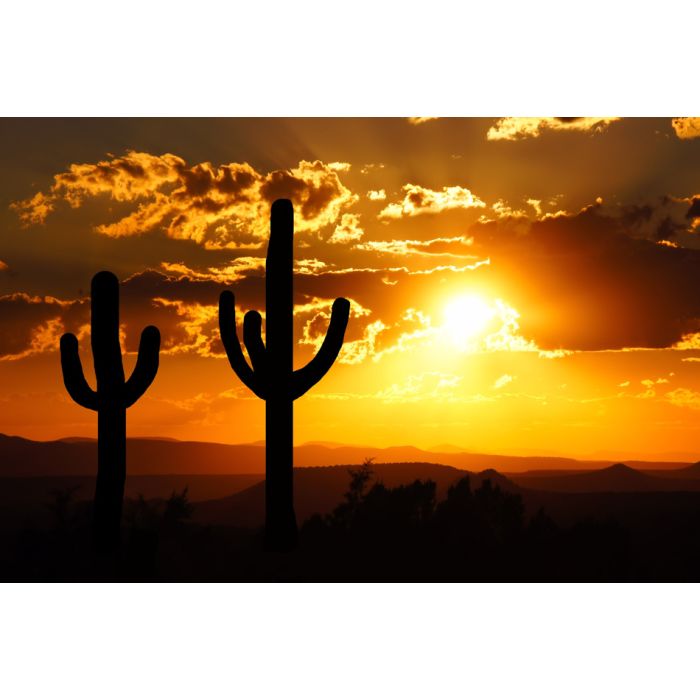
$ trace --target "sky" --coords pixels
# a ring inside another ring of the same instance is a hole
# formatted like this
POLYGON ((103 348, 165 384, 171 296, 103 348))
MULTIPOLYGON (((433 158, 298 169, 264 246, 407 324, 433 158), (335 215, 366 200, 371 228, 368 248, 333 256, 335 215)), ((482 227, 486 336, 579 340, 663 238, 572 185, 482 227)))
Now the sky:
POLYGON ((289 197, 295 206, 295 364, 306 364, 323 340, 334 298, 349 298, 351 313, 343 351, 325 378, 295 404, 295 440, 382 446, 410 444, 425 448, 448 444, 472 451, 513 454, 700 459, 700 118, 430 118, 362 119, 1 119, 0 129, 0 432, 42 440, 96 434, 96 415, 72 403, 62 384, 58 348, 62 332, 78 334, 85 372, 91 382, 89 289, 92 275, 107 268, 121 279, 121 319, 125 369, 133 368, 141 329, 154 323, 162 335, 160 370, 153 385, 128 412, 128 435, 239 443, 264 439, 264 404, 245 388, 229 366, 218 335, 217 301, 222 289, 235 291, 239 323, 248 309, 264 310, 264 269, 271 201, 289 197))

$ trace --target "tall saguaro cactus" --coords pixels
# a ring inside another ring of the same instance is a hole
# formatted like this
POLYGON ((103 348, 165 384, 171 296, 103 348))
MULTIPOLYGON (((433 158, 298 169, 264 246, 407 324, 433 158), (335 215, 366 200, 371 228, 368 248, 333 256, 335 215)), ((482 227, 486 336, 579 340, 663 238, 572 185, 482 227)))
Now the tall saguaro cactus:
POLYGON ((256 310, 245 313, 243 328, 243 338, 252 366, 246 361, 236 332, 235 297, 231 291, 221 292, 219 308, 220 334, 231 366, 243 383, 266 403, 266 511, 265 548, 272 551, 286 551, 293 548, 297 541, 297 527, 293 504, 293 402, 318 382, 330 369, 342 347, 350 309, 349 301, 341 297, 334 301, 328 331, 315 357, 301 369, 293 370, 293 246, 294 214, 290 200, 280 199, 274 202, 271 209, 271 229, 266 262, 266 338, 264 343, 261 336, 262 318, 256 310))
POLYGON ((140 398, 155 378, 159 362, 160 334, 155 326, 146 326, 141 335, 136 365, 129 379, 125 381, 119 337, 119 281, 112 272, 102 271, 93 276, 91 287, 91 344, 97 384, 97 391, 90 388, 83 373, 76 336, 69 333, 63 335, 60 342, 61 362, 65 387, 73 400, 82 407, 98 412, 98 466, 93 514, 93 528, 95 545, 99 551, 113 551, 119 544, 121 515, 126 473, 126 410, 140 398))

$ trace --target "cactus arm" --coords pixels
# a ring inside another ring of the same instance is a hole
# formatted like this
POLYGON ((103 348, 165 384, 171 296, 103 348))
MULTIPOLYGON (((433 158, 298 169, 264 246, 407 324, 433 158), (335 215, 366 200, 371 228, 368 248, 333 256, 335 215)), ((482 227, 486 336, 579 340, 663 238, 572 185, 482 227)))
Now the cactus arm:
POLYGON ((78 341, 75 335, 68 333, 62 336, 60 342, 60 348, 62 372, 65 387, 73 401, 84 408, 95 411, 98 407, 98 400, 97 393, 90 388, 84 376, 78 348, 78 341))
POLYGON ((232 292, 226 290, 220 294, 219 307, 219 322, 220 334, 230 365, 244 385, 260 398, 265 400, 265 393, 256 376, 248 364, 242 351, 236 331, 235 310, 235 298, 232 292))
POLYGON ((335 361, 342 347, 349 317, 350 307, 349 301, 343 298, 339 298, 334 301, 328 330, 321 346, 314 358, 304 367, 293 372, 292 389, 294 399, 299 398, 318 382, 329 370, 335 361))
POLYGON ((262 319, 260 314, 256 311, 249 311, 244 315, 243 331, 244 343, 251 361, 255 374, 260 377, 264 376, 266 367, 266 349, 262 339, 261 328, 262 330, 262 319))
POLYGON ((131 407, 145 392, 154 380, 158 370, 159 362, 160 336, 159 330, 154 326, 148 326, 142 331, 139 346, 136 365, 130 377, 124 387, 124 400, 126 409, 131 407))

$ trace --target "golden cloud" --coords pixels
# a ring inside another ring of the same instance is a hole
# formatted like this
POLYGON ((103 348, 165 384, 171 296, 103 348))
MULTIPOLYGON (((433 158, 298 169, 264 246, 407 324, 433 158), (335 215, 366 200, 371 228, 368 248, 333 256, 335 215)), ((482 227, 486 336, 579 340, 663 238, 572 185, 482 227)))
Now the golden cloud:
POLYGON ((171 335, 165 338, 162 350, 163 354, 195 353, 205 357, 221 357, 225 355, 219 341, 218 334, 218 308, 213 305, 209 306, 202 304, 162 298, 153 298, 153 304, 157 307, 173 310, 177 317, 176 326, 179 332, 176 343, 171 335))
MULTIPOLYGON (((64 331, 64 316, 70 313, 73 303, 48 296, 44 297, 32 296, 21 292, 0 296, 0 314, 4 320, 0 327, 0 361, 13 361, 22 359, 48 351, 56 349, 61 335, 64 331)), ((85 333, 78 331, 79 336, 85 333)))
POLYGON ((603 131, 611 123, 620 119, 620 117, 578 117, 574 118, 556 117, 506 117, 498 120, 495 125, 491 127, 487 133, 487 140, 513 140, 525 138, 536 138, 545 130, 597 132, 603 131))
POLYGON ((700 350, 700 332, 690 332, 682 335, 681 339, 672 345, 670 349, 679 350, 700 350))
POLYGON ((503 374, 494 381, 493 386, 494 389, 500 389, 509 384, 514 380, 514 376, 507 374, 503 374))
POLYGON ((197 271, 181 262, 161 262, 161 268, 169 273, 187 277, 197 280, 212 281, 229 284, 248 276, 252 272, 264 273, 266 261, 263 257, 242 256, 234 260, 228 265, 221 267, 210 267, 205 271, 197 271))
POLYGON ((672 126, 679 139, 692 139, 700 137, 700 117, 677 117, 672 119, 672 126))
POLYGON ((261 174, 247 163, 233 163, 217 166, 205 162, 189 167, 183 159, 172 154, 158 156, 130 150, 125 156, 90 164, 72 164, 67 171, 56 175, 49 191, 12 204, 24 225, 42 224, 61 200, 77 209, 88 197, 107 196, 116 201, 138 205, 133 211, 117 221, 98 225, 96 231, 111 237, 134 236, 161 226, 171 238, 193 240, 210 249, 236 248, 259 243, 268 233, 269 206, 276 198, 289 198, 294 202, 296 211, 295 228, 300 232, 322 228, 335 222, 343 209, 360 199, 341 183, 338 173, 348 170, 349 164, 302 161, 294 168, 261 174))
POLYGON ((359 215, 351 213, 344 213, 339 224, 337 225, 333 234, 329 239, 329 243, 352 243, 361 239, 364 234, 364 231, 359 222, 359 215))
POLYGON ((427 122, 439 119, 439 117, 407 117, 408 122, 413 125, 419 125, 427 122))
POLYGON ((367 192, 367 196, 370 201, 382 201, 386 199, 386 193, 384 189, 380 189, 378 190, 370 190, 367 192))
MULTIPOLYGON (((408 254, 426 256, 449 256, 459 258, 478 259, 471 250, 473 239, 469 236, 458 236, 454 237, 441 237, 424 240, 400 240, 378 241, 369 241, 356 245, 357 249, 379 253, 403 256, 408 254)), ((489 264, 486 260, 481 264, 489 264)))
POLYGON ((409 375, 403 382, 395 383, 373 394, 372 398, 386 403, 414 403, 429 400, 450 402, 458 398, 456 393, 462 381, 462 377, 456 375, 440 372, 431 371, 415 375, 409 375))
POLYGON ((360 169, 360 174, 366 175, 377 170, 381 170, 386 167, 384 163, 368 163, 363 165, 360 169))
POLYGON ((694 410, 700 410, 700 393, 686 388, 679 388, 666 393, 665 398, 673 405, 683 408, 688 408, 694 410))
POLYGON ((485 208, 485 203, 468 189, 460 186, 448 186, 439 191, 432 190, 419 185, 405 184, 402 189, 405 195, 401 201, 388 204, 379 214, 380 219, 395 219, 414 216, 427 213, 438 213, 445 210, 458 209, 485 208))

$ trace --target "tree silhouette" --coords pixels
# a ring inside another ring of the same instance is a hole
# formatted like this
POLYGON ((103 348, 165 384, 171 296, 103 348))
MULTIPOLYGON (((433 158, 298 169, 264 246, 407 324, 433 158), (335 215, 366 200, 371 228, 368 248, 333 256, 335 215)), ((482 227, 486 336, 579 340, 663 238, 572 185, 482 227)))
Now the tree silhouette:
POLYGON ((146 326, 141 335, 136 365, 129 379, 125 381, 119 337, 119 283, 115 275, 103 270, 93 277, 91 287, 91 344, 97 384, 97 391, 90 388, 83 373, 76 336, 69 333, 63 335, 60 342, 61 362, 65 387, 73 400, 81 406, 98 413, 98 469, 93 509, 93 529, 95 545, 99 551, 107 552, 115 550, 119 544, 121 515, 126 473, 126 409, 133 405, 144 393, 156 376, 159 361, 160 333, 155 326, 146 326))
POLYGON ((163 517, 164 523, 168 526, 177 526, 187 519, 189 519, 194 511, 194 506, 190 503, 188 495, 188 488, 187 486, 180 492, 174 490, 166 502, 163 517))
POLYGON ((266 503, 265 548, 271 551, 288 551, 297 545, 298 533, 293 504, 293 401, 305 393, 327 373, 340 352, 349 316, 350 304, 345 298, 334 300, 328 331, 317 354, 305 367, 293 371, 293 208, 290 200, 278 199, 271 206, 271 228, 266 261, 266 338, 264 343, 261 335, 262 317, 256 310, 245 313, 242 336, 252 365, 245 360, 236 331, 235 298, 231 291, 223 291, 220 297, 219 314, 220 334, 231 366, 243 383, 260 398, 266 401, 266 503))

